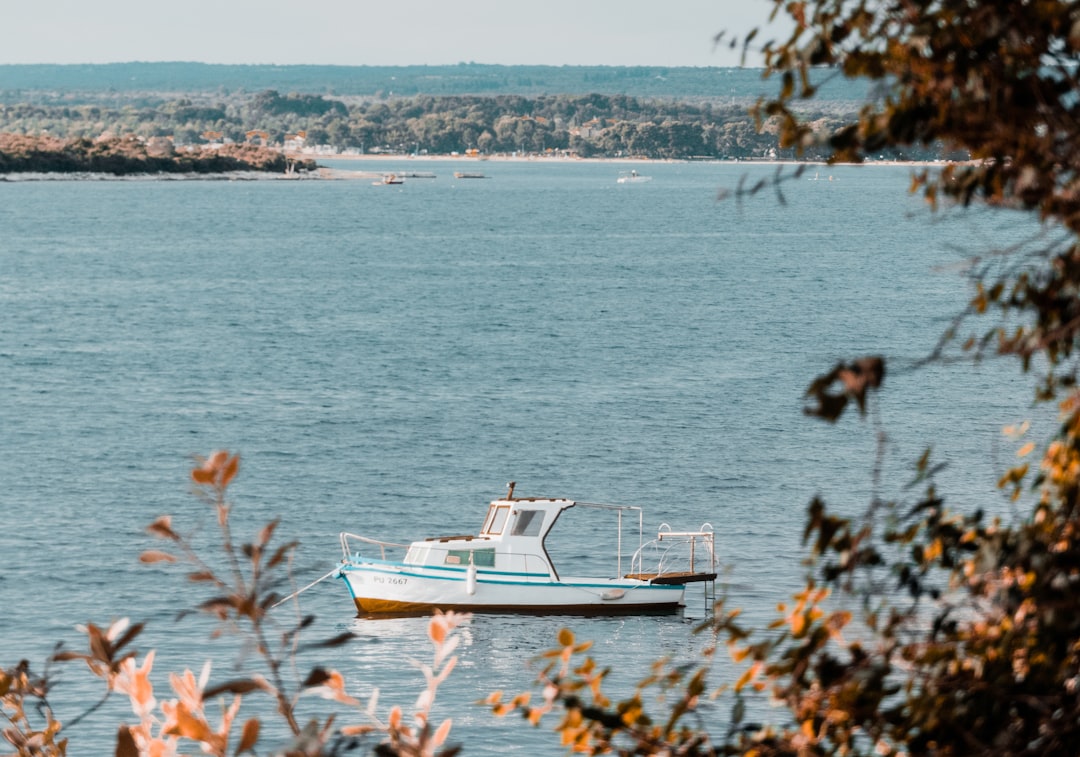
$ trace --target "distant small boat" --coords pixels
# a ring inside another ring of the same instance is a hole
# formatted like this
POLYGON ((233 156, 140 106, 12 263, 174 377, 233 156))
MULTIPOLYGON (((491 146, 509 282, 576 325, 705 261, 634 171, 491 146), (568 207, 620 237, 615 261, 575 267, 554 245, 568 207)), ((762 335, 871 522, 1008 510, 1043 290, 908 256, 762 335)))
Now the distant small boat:
POLYGON ((454 177, 458 179, 482 179, 487 178, 484 174, 480 173, 470 172, 455 172, 454 177))
POLYGON ((640 175, 635 169, 627 172, 622 172, 617 179, 617 183, 644 183, 652 180, 651 176, 640 175))
POLYGON ((391 185, 402 184, 404 183, 404 179, 392 173, 388 174, 385 174, 380 181, 373 182, 373 185, 391 185))

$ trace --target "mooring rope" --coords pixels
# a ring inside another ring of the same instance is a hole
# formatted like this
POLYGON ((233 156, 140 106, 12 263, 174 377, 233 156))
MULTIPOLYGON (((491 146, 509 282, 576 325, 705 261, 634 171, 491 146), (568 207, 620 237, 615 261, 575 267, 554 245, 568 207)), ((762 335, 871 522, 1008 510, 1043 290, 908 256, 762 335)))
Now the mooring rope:
POLYGON ((313 582, 286 597, 271 605, 271 609, 275 608, 289 600, 294 598, 321 582, 339 573, 339 568, 336 568, 313 582))

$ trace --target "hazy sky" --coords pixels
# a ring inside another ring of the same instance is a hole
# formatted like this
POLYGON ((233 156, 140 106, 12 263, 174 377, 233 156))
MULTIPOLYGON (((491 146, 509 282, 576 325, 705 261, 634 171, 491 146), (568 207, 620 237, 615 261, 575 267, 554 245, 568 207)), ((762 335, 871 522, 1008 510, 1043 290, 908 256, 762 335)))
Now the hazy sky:
POLYGON ((63 63, 149 61, 196 61, 216 63, 379 65, 442 64, 469 62, 497 64, 719 66, 738 65, 738 54, 714 45, 713 38, 720 30, 741 33, 765 24, 773 4, 768 0, 395 0, 182 0, 166 3, 149 0, 0 0, 0 26, 4 31, 0 63, 63 63))

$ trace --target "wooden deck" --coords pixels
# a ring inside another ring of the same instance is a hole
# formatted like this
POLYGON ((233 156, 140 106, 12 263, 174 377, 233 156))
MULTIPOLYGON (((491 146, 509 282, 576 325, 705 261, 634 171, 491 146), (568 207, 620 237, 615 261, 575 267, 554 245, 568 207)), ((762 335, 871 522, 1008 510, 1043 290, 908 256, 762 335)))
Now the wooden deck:
POLYGON ((690 583, 715 581, 718 573, 699 573, 686 571, 688 572, 669 572, 661 574, 653 573, 637 573, 627 574, 625 578, 647 581, 653 584, 662 585, 684 585, 690 583))

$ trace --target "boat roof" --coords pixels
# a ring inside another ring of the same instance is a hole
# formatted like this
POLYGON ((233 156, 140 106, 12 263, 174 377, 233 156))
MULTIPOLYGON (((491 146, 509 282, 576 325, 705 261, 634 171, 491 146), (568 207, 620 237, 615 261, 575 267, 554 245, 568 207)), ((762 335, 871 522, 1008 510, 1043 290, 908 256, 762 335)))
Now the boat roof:
POLYGON ((564 498, 532 497, 508 497, 508 498, 493 500, 492 504, 502 503, 503 504, 526 503, 559 505, 561 507, 567 507, 575 505, 576 501, 570 499, 564 498))
POLYGON ((567 498, 533 497, 514 497, 512 483, 506 497, 491 501, 484 519, 484 524, 479 534, 480 538, 489 537, 500 537, 504 535, 504 526, 512 519, 515 524, 511 535, 539 538, 542 542, 563 511, 576 506, 619 511, 621 521, 621 511, 632 510, 639 513, 639 528, 641 507, 634 506, 612 505, 583 502, 567 498), (531 528, 521 524, 519 517, 525 519, 525 523, 532 523, 532 518, 524 511, 544 512, 543 520, 533 523, 531 528))

